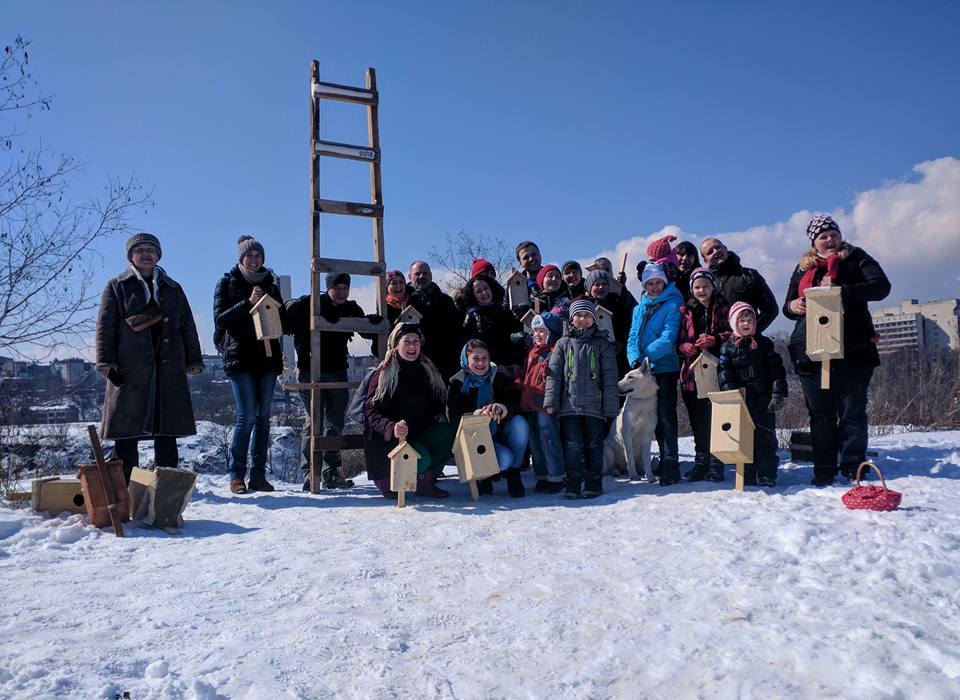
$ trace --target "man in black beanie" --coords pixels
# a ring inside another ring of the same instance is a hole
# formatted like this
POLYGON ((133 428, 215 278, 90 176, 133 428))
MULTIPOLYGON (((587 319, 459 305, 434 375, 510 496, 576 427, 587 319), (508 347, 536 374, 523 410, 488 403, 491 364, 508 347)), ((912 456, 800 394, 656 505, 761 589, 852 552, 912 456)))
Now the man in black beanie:
MULTIPOLYGON (((361 307, 349 298, 351 279, 349 274, 331 272, 326 275, 326 292, 319 299, 320 315, 332 324, 343 318, 365 318, 377 322, 380 317, 365 314, 361 307)), ((310 294, 286 302, 288 321, 292 326, 297 356, 297 363, 300 383, 311 382, 310 294)), ((348 344, 353 337, 352 333, 325 331, 320 334, 321 375, 315 381, 324 382, 348 381, 348 344)), ((322 436, 327 437, 340 436, 343 432, 349 396, 349 389, 322 389, 320 393, 320 414, 318 419, 322 426, 322 436)), ((354 487, 353 480, 343 478, 339 472, 342 462, 340 451, 324 451, 321 475, 323 490, 354 487)), ((301 468, 304 474, 303 491, 310 491, 310 434, 307 428, 302 437, 301 468)), ((311 390, 300 390, 299 395, 309 416, 311 403, 311 390)))

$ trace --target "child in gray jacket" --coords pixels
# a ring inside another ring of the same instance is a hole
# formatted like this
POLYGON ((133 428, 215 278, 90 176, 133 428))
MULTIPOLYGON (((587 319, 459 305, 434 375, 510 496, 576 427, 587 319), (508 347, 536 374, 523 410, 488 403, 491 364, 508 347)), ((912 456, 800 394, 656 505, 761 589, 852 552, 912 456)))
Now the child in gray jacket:
POLYGON ((597 498, 602 492, 602 473, 603 445, 610 419, 616 418, 619 410, 615 348, 597 327, 596 307, 590 299, 579 298, 570 305, 570 330, 556 344, 550 360, 543 406, 550 415, 559 415, 562 432, 566 474, 566 499, 597 498))

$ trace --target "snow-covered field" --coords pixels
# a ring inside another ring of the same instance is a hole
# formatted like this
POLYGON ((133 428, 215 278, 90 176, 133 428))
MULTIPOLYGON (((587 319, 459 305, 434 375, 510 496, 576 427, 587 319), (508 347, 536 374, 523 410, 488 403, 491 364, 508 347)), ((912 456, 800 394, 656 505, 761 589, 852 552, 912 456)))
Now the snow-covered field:
POLYGON ((87 526, 83 516, 44 517, 28 510, 0 509, 0 697, 113 697, 127 690, 132 698, 423 697, 667 698, 716 697, 958 698, 960 692, 960 432, 898 434, 871 440, 892 487, 905 493, 902 508, 893 513, 849 512, 838 500, 847 487, 809 488, 810 467, 785 463, 777 489, 737 494, 728 483, 659 487, 606 478, 606 493, 596 501, 571 503, 543 494, 510 501, 499 484, 496 496, 473 504, 465 487, 445 478, 454 495, 442 502, 410 500, 403 511, 379 498, 364 479, 354 491, 310 497, 293 484, 276 493, 231 497, 223 475, 202 475, 178 537, 130 524, 125 540, 87 526))

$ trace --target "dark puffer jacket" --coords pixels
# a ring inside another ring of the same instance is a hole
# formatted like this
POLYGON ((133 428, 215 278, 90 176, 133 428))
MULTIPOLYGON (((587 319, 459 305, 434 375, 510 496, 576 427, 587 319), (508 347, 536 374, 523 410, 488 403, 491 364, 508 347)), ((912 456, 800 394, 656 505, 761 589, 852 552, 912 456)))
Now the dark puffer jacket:
MULTIPOLYGON (((223 358, 224 371, 228 374, 239 373, 283 372, 282 352, 279 340, 275 339, 270 341, 272 356, 267 358, 263 341, 257 340, 253 318, 250 313, 253 305, 248 300, 255 286, 245 279, 236 265, 218 281, 214 297, 215 343, 223 358)), ((268 270, 267 275, 258 286, 278 302, 282 321, 285 315, 282 297, 273 272, 268 270)))
MULTIPOLYGON (((297 365, 299 370, 310 371, 311 359, 310 306, 310 295, 305 295, 290 301, 286 304, 288 330, 293 333, 297 356, 297 365)), ((346 371, 348 367, 348 344, 353 337, 353 333, 333 331, 325 331, 320 333, 320 349, 321 371, 325 373, 346 371)), ((371 320, 377 320, 375 316, 366 316, 360 306, 354 301, 349 299, 340 305, 334 305, 328 294, 324 293, 320 297, 320 312, 324 319, 332 323, 344 318, 367 318, 371 320)), ((376 335, 360 334, 367 339, 377 339, 376 335)))
POLYGON ((763 277, 757 270, 742 266, 739 257, 734 252, 728 252, 728 256, 722 264, 715 268, 711 266, 717 280, 719 291, 731 306, 740 300, 749 303, 758 313, 758 331, 762 333, 773 323, 779 312, 776 298, 763 277))
MULTIPOLYGON (((492 302, 483 306, 479 305, 472 291, 471 282, 464 286, 459 299, 466 309, 460 333, 461 343, 474 339, 482 340, 488 347, 491 361, 503 365, 517 365, 522 363, 525 352, 525 346, 514 342, 511 337, 515 333, 523 331, 523 326, 515 316, 502 305, 505 291, 496 281, 485 279, 491 290, 492 302)), ((450 377, 444 377, 449 381, 450 377)))
POLYGON ((459 369, 459 355, 462 344, 460 329, 462 318, 452 298, 441 290, 436 283, 432 282, 424 287, 413 291, 410 297, 410 305, 422 314, 421 327, 424 338, 422 352, 432 361, 446 381, 459 369))
POLYGON ((787 396, 788 392, 783 362, 772 341, 766 337, 758 334, 754 337, 758 348, 751 348, 750 340, 745 340, 738 345, 732 336, 721 345, 720 352, 718 374, 722 391, 745 388, 748 403, 768 401, 772 394, 787 396))
MULTIPOLYGON (((840 261, 838 274, 833 283, 841 288, 843 306, 844 362, 875 367, 879 365, 879 356, 876 343, 876 335, 868 305, 868 301, 880 301, 889 295, 891 288, 890 282, 878 262, 860 248, 844 243, 839 253, 840 261)), ((819 363, 812 360, 806 355, 806 316, 793 313, 790 309, 791 302, 798 298, 798 285, 804 273, 815 264, 813 251, 808 251, 794 271, 790 281, 783 310, 786 317, 796 321, 789 343, 789 350, 797 375, 819 374, 819 363)), ((815 282, 819 284, 826 270, 818 270, 815 282)))
POLYGON ((572 329, 557 342, 551 355, 543 404, 545 408, 555 408, 560 416, 587 416, 601 418, 613 418, 619 413, 617 366, 614 347, 595 325, 585 329, 572 329))

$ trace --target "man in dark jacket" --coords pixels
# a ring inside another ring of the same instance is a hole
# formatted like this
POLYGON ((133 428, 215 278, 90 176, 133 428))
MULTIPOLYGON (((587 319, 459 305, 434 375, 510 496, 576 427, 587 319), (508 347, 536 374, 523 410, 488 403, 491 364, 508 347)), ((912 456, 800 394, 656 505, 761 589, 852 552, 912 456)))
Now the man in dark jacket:
POLYGON ((182 288, 156 264, 163 253, 158 238, 150 233, 137 233, 125 243, 129 268, 108 282, 101 298, 96 331, 96 370, 107 378, 101 433, 103 438, 114 440, 114 455, 122 460, 127 481, 139 461, 137 444, 140 439, 153 438, 155 450, 155 464, 175 468, 178 462, 176 438, 196 434, 196 429, 186 374, 199 374, 203 369, 200 344, 191 309, 182 288))
MULTIPOLYGON (((380 320, 373 316, 366 316, 360 306, 349 298, 351 278, 347 273, 327 273, 326 280, 327 291, 319 298, 320 314, 329 322, 334 323, 344 318, 367 318, 380 320)), ((287 321, 294 336, 300 383, 309 383, 311 379, 310 295, 304 295, 287 303, 287 321)), ((348 380, 348 344, 353 337, 352 333, 328 331, 320 333, 320 352, 321 372, 317 382, 344 382, 348 380)), ((322 389, 320 393, 320 415, 317 420, 322 423, 323 437, 342 436, 345 422, 345 414, 349 399, 349 389, 322 389)), ((351 488, 354 482, 341 476, 339 470, 342 464, 341 454, 338 450, 323 451, 321 476, 323 489, 351 488)), ((303 491, 310 491, 310 430, 306 429, 302 437, 301 468, 304 474, 303 491)), ((299 394, 309 417, 311 402, 311 390, 300 390, 299 394)))
POLYGON ((459 355, 462 344, 460 329, 464 321, 451 297, 443 292, 432 280, 432 271, 426 262, 418 260, 410 266, 408 277, 414 291, 410 296, 410 303, 422 316, 420 326, 424 337, 423 352, 435 365, 446 383, 459 369, 459 355))
POLYGON ((712 237, 704 240, 700 246, 700 252, 704 263, 713 271, 718 283, 718 290, 731 306, 740 301, 750 304, 758 312, 758 330, 763 333, 776 318, 779 312, 777 301, 762 275, 755 269, 743 267, 737 254, 729 251, 719 239, 712 237))

